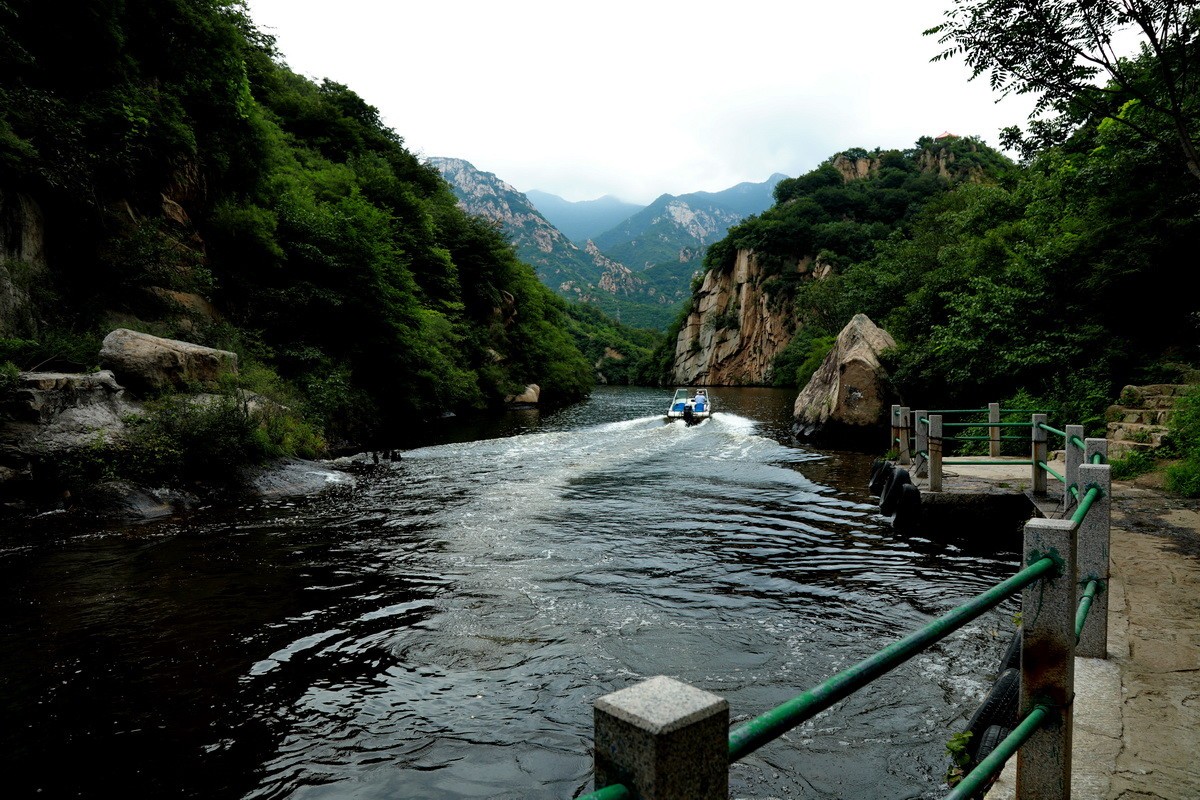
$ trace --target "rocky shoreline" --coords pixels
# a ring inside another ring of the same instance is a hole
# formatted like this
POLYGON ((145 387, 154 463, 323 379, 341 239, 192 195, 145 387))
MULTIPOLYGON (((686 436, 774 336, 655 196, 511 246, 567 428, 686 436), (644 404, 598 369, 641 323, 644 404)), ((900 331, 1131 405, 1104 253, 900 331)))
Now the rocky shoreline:
POLYGON ((110 521, 150 520, 186 512, 217 501, 313 494, 335 486, 353 485, 353 476, 332 463, 280 457, 263 464, 248 464, 222 476, 220 483, 155 481, 153 485, 105 470, 81 487, 63 476, 71 474, 71 465, 94 461, 122 442, 148 411, 148 403, 168 392, 176 402, 200 408, 225 401, 231 391, 236 403, 247 415, 275 403, 245 390, 223 388, 237 373, 237 357, 234 353, 118 328, 107 336, 99 356, 103 370, 87 373, 21 372, 0 406, 0 515, 10 517, 63 509, 110 521))

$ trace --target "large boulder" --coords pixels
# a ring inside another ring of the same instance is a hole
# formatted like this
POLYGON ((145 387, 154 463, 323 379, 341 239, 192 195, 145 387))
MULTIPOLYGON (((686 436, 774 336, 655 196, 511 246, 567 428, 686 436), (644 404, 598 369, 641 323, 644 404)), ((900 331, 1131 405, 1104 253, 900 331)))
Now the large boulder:
POLYGON ((516 405, 535 405, 539 403, 541 390, 539 385, 535 384, 529 384, 521 394, 507 396, 505 402, 516 405))
POLYGON ((795 432, 800 438, 838 446, 857 446, 883 442, 877 434, 889 424, 888 414, 895 396, 885 371, 880 364, 879 355, 896 344, 892 336, 875 325, 866 315, 857 314, 838 335, 836 344, 797 398, 794 406, 795 432))
POLYGON ((220 377, 237 374, 237 355, 232 352, 206 347, 183 341, 162 338, 126 329, 116 329, 105 337, 99 356, 102 366, 114 372, 122 384, 137 392, 158 392, 171 389, 217 388, 220 377))

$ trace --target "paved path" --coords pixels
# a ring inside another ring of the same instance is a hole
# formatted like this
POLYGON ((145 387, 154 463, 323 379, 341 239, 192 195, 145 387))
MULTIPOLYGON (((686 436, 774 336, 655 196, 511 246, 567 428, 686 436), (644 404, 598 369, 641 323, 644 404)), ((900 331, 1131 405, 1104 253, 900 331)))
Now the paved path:
MULTIPOLYGON (((1078 659, 1072 796, 1080 800, 1200 800, 1200 503, 1168 497, 1155 489, 1120 482, 1114 485, 1113 526, 1110 548, 1112 564, 1109 615, 1109 660, 1078 659)), ((1012 798, 1016 764, 1012 762, 988 796, 989 800, 1012 798)))

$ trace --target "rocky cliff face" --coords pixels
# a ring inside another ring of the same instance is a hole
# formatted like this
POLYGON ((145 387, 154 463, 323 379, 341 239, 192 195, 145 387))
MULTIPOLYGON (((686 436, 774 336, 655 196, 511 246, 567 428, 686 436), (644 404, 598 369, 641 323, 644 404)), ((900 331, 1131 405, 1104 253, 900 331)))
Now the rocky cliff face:
POLYGON ((31 336, 37 333, 37 324, 30 301, 30 292, 46 271, 44 220, 40 209, 33 200, 24 195, 0 190, 0 336, 31 336))
MULTIPOLYGON (((916 158, 916 164, 920 171, 934 174, 946 179, 973 182, 982 182, 985 178, 985 172, 982 166, 975 164, 963 164, 956 154, 948 146, 926 148, 916 158)), ((839 172, 845 182, 864 179, 876 175, 882 167, 882 159, 877 156, 851 156, 839 153, 830 164, 839 172)), ((979 149, 971 140, 961 140, 969 153, 974 153, 979 149)))
MULTIPOLYGON (((740 250, 731 272, 708 272, 701 287, 694 297, 694 306, 676 340, 673 380, 678 384, 701 385, 741 385, 770 383, 774 357, 792 340, 791 320, 786 308, 771 303, 761 286, 765 276, 752 250, 740 250)), ((802 272, 813 272, 811 260, 798 261, 792 269, 802 272)))

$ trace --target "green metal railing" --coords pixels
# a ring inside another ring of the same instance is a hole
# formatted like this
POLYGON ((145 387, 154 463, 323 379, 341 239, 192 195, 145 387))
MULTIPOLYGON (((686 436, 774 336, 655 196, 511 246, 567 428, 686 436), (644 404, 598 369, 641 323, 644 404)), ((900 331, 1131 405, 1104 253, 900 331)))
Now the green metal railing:
MULTIPOLYGON (((730 732, 728 740, 729 763, 734 763, 857 691, 998 605, 1006 599, 1061 567, 1061 561, 1051 556, 1044 556, 1000 583, 904 638, 895 642, 855 665, 833 676, 817 686, 747 722, 730 732)), ((617 783, 582 796, 578 800, 627 800, 633 796, 626 787, 617 783)), ((1004 760, 1022 744, 1038 725, 1033 723, 1029 733, 1014 744, 1004 760)), ((986 764, 986 760, 963 781, 971 779, 986 764)), ((965 794, 952 796, 970 797, 965 794)))
POLYGON ((1032 421, 1025 421, 1023 422, 956 422, 958 423, 946 422, 942 423, 944 428, 956 427, 963 428, 988 427, 1020 427, 1029 428, 1033 427, 1032 421))
MULTIPOLYGON (((1052 550, 1052 555, 1042 557, 1010 577, 939 618, 805 692, 730 731, 728 738, 728 761, 734 763, 839 702, 1003 602, 1007 598, 1061 568, 1062 562, 1052 550)), ((1009 735, 950 792, 943 800, 966 800, 981 791, 1002 769, 1007 760, 1025 744, 1054 709, 1047 705, 1036 705, 1009 735)), ((1079 642, 1095 597, 1104 591, 1104 582, 1096 577, 1086 581, 1077 606, 1074 623, 1075 640, 1079 642)), ((1070 521, 1078 528, 1104 491, 1095 484, 1089 486, 1081 499, 1079 486, 1066 487, 1079 501, 1070 521)), ((947 461, 947 465, 1034 465, 1066 484, 1066 478, 1051 468, 1045 460, 991 460, 947 461)), ((633 793, 623 785, 612 785, 583 796, 578 800, 629 800, 633 793)), ((944 427, 1034 427, 1034 422, 989 422, 971 423, 942 423, 944 427)), ((1037 423, 1037 427, 1062 437, 1066 445, 1087 449, 1086 441, 1043 423, 1037 423)), ((963 410, 932 411, 928 414, 988 412, 988 408, 963 410)), ((1046 413, 1038 410, 1006 409, 1001 413, 1046 413)), ((1104 464, 1105 457, 1097 452, 1090 459, 1091 464, 1104 464)), ((928 417, 918 417, 914 424, 930 425, 928 417)), ((990 440, 994 437, 959 437, 964 440, 990 440)), ((1001 439, 1027 439, 1020 435, 1001 439)), ((896 436, 894 444, 903 442, 896 436)), ((918 453, 928 457, 927 450, 918 453)))
POLYGON ((856 691, 997 605, 1014 593, 1033 583, 1061 565, 1056 559, 1046 556, 949 613, 808 691, 738 727, 729 735, 729 760, 735 762, 856 691))

